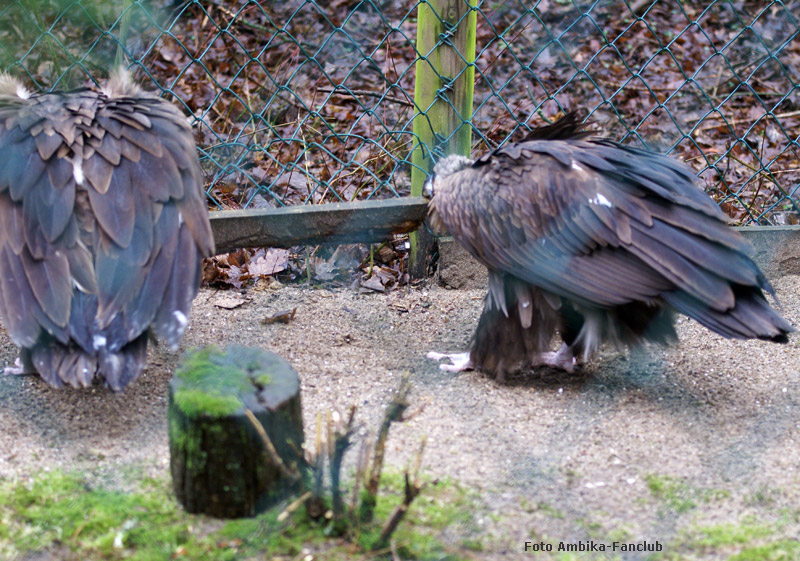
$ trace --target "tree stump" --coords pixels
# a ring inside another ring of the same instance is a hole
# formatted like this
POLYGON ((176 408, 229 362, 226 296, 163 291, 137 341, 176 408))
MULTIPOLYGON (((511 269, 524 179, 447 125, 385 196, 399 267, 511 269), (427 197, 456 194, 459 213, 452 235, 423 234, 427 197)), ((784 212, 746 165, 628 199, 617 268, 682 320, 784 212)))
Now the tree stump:
POLYGON ((186 511, 224 518, 254 516, 300 487, 303 435, 298 375, 286 361, 275 354, 258 349, 233 346, 223 352, 213 347, 189 352, 170 382, 168 419, 172 477, 175 495, 186 511), (253 415, 261 424, 268 438, 255 425, 253 415))

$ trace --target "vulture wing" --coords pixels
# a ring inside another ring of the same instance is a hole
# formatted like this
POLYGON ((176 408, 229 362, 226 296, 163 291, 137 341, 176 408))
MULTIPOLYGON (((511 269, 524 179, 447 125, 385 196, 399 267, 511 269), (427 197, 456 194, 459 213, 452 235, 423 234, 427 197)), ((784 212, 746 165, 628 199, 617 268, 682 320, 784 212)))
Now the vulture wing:
POLYGON ((97 372, 113 390, 122 390, 144 367, 147 330, 151 325, 174 348, 186 326, 191 303, 199 285, 200 259, 214 251, 202 186, 201 172, 187 120, 169 103, 124 82, 103 92, 87 90, 39 95, 11 95, 0 87, 0 312, 13 340, 27 351, 35 369, 52 385, 88 386, 97 372))
MULTIPOLYGON (((477 160, 471 167, 443 178, 431 204, 455 237, 492 271, 504 273, 590 309, 608 309, 634 302, 652 303, 665 301, 713 330, 730 337, 785 340, 785 332, 793 330, 767 303, 760 290, 773 290, 750 257, 752 249, 742 236, 727 227, 724 216, 712 200, 696 187, 691 172, 673 159, 603 140, 534 140, 503 147, 477 160)), ((490 287, 490 297, 503 308, 503 293, 490 287)))

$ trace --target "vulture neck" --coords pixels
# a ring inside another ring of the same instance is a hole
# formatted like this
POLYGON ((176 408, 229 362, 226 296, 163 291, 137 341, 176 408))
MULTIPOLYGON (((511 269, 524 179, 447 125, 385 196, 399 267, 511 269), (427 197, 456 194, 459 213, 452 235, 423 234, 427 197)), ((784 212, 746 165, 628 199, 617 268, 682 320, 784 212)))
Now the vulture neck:
POLYGON ((472 166, 473 160, 461 155, 450 155, 436 163, 433 170, 436 177, 444 178, 472 166))
POLYGON ((103 93, 109 98, 132 97, 141 95, 142 91, 137 84, 132 81, 130 73, 127 69, 117 66, 111 74, 108 80, 102 88, 103 93))
POLYGON ((19 80, 6 73, 0 72, 0 96, 13 97, 17 97, 21 99, 28 99, 31 94, 23 85, 19 80))

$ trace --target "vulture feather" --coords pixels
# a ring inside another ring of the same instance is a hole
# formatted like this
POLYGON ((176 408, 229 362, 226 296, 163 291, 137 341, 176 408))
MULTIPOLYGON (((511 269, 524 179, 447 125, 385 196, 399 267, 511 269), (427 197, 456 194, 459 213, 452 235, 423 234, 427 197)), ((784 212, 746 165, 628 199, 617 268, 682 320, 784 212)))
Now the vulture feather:
POLYGON ((489 287, 483 311, 468 353, 453 355, 430 353, 429 358, 452 360, 441 368, 454 371, 476 368, 502 380, 509 371, 544 364, 572 371, 578 360, 586 361, 603 342, 625 347, 649 341, 665 344, 676 339, 672 312, 679 311, 725 337, 741 339, 757 338, 783 343, 793 328, 768 303, 763 292, 775 295, 772 287, 751 258, 753 251, 741 234, 729 228, 717 204, 697 187, 691 170, 671 158, 590 136, 572 113, 555 123, 537 130, 522 142, 506 145, 474 161, 461 156, 450 156, 437 163, 424 188, 430 200, 429 219, 435 229, 446 229, 489 271, 489 287), (558 353, 546 352, 557 330, 564 342, 558 353))
POLYGON ((97 376, 115 392, 124 389, 144 368, 149 328, 175 349, 186 327, 191 304, 199 286, 201 258, 213 253, 213 241, 202 184, 201 172, 190 128, 185 117, 171 103, 138 89, 124 71, 117 71, 103 89, 33 94, 8 75, 0 74, 0 317, 15 343, 21 347, 22 371, 35 371, 52 386, 88 386, 97 376))

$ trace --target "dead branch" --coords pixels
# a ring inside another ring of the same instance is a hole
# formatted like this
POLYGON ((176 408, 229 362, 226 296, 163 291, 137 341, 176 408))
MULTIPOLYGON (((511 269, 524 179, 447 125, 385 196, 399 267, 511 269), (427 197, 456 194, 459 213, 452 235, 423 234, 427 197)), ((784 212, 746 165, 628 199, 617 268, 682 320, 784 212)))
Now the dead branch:
POLYGON ((344 430, 341 430, 336 427, 330 429, 331 423, 329 419, 329 434, 332 434, 333 441, 329 445, 329 466, 331 481, 332 505, 334 519, 341 519, 344 513, 344 500, 343 502, 340 483, 341 479, 341 467, 345 452, 352 444, 351 438, 355 432, 353 425, 356 408, 354 405, 350 407, 348 418, 344 426, 344 430))
POLYGON ((273 463, 284 476, 294 481, 301 480, 301 474, 294 463, 289 469, 281 458, 262 425, 250 409, 244 408, 245 414, 250 422, 253 426, 265 445, 265 449, 273 463))
POLYGON ((316 519, 322 516, 325 511, 325 507, 323 495, 324 453, 324 444, 322 436, 322 414, 318 413, 316 419, 316 432, 315 451, 313 456, 306 461, 311 467, 312 471, 311 496, 307 503, 306 510, 308 514, 312 519, 316 519))
POLYGON ((367 90, 347 90, 340 88, 318 88, 317 92, 324 93, 330 93, 336 96, 357 98, 362 96, 369 97, 384 98, 384 99, 393 103, 410 107, 414 107, 413 103, 403 99, 387 95, 383 92, 378 92, 367 90))
POLYGON ((410 390, 409 375, 407 371, 403 376, 396 395, 392 401, 387 407, 376 439, 374 453, 370 473, 365 485, 366 491, 361 507, 361 520, 367 522, 372 519, 377 498, 381 474, 384 462, 386 443, 390 427, 393 422, 403 420, 403 414, 409 406, 408 397, 410 390))
POLYGON ((288 517, 308 500, 312 497, 312 493, 309 491, 307 491, 297 499, 291 503, 278 515, 277 520, 279 522, 285 521, 288 517))
POLYGON ((380 536, 373 546, 373 550, 385 548, 389 542, 390 538, 407 513, 413 500, 419 495, 425 485, 418 478, 422 455, 425 447, 425 439, 423 441, 413 463, 413 482, 407 469, 405 476, 404 501, 396 507, 392 514, 382 528, 380 536))

